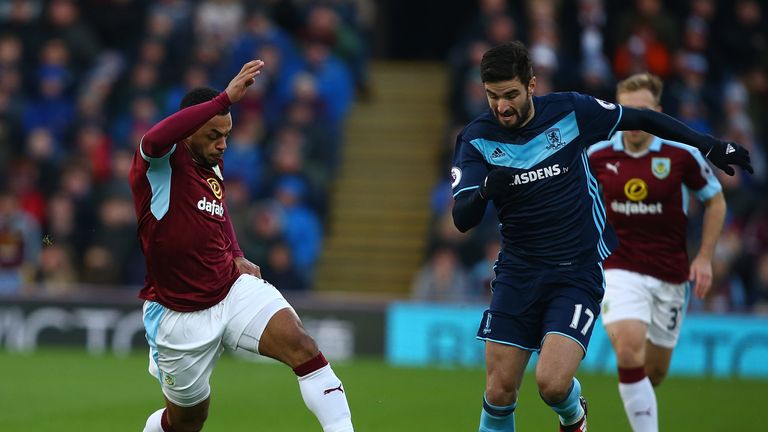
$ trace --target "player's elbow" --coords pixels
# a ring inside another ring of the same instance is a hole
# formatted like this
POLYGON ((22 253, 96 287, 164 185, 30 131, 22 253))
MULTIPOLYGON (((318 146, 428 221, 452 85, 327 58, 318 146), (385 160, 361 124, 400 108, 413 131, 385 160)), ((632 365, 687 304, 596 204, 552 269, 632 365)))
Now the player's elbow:
POLYGON ((142 137, 139 143, 140 148, 144 155, 151 157, 157 156, 157 150, 159 146, 159 143, 151 133, 151 130, 142 137))
POLYGON ((454 224, 457 229, 462 233, 465 233, 470 230, 473 226, 463 224, 459 222, 454 218, 454 224))
POLYGON ((465 233, 476 225, 464 212, 458 211, 455 206, 452 212, 452 216, 454 225, 461 233, 465 233))
POLYGON ((484 213, 485 207, 485 201, 481 199, 477 193, 464 192, 456 197, 452 210, 452 214, 454 225, 460 232, 464 233, 480 223, 484 213))

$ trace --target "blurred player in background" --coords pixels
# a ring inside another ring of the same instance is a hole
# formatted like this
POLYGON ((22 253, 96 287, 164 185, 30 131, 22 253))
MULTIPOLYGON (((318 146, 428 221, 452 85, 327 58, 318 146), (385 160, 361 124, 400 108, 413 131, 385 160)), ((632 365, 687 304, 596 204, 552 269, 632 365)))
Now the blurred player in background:
MULTIPOLYGON (((615 134, 611 140, 595 145, 589 149, 590 164, 601 186, 604 200, 607 204, 607 216, 619 239, 620 246, 605 262, 605 295, 602 306, 603 321, 617 356, 620 393, 630 425, 635 432, 658 431, 658 412, 653 386, 659 385, 666 375, 674 348, 678 339, 689 296, 689 281, 695 281, 694 292, 698 298, 704 298, 710 290, 712 279, 712 259, 716 243, 725 219, 726 205, 720 184, 699 151, 689 146, 664 140, 642 131, 626 131, 615 134), (691 193, 704 204, 702 238, 698 253, 689 266, 686 236, 687 211, 691 193)), ((645 73, 631 76, 617 85, 617 102, 625 107, 642 108, 659 111, 663 84, 658 77, 645 73)))
POLYGON ((260 278, 260 268, 243 257, 227 212, 221 160, 233 124, 228 106, 241 100, 264 64, 260 59, 246 63, 222 93, 204 87, 191 90, 181 102, 181 110, 152 127, 142 139, 133 159, 130 178, 138 222, 139 237, 147 268, 146 283, 139 296, 144 299, 144 324, 150 349, 149 370, 160 382, 167 406, 153 413, 146 422, 145 432, 200 431, 207 417, 210 398, 209 378, 223 350, 242 349, 276 359, 290 366, 298 377, 300 391, 307 406, 316 416, 326 432, 353 431, 351 416, 343 386, 289 304, 273 286, 260 278))
POLYGON ((490 109, 469 124, 458 136, 452 170, 454 199, 453 218, 458 229, 464 233, 481 221, 489 200, 493 201, 500 221, 503 243, 495 269, 496 275, 490 307, 484 314, 476 337, 486 342, 486 384, 479 431, 514 431, 514 413, 523 373, 533 351, 539 351, 536 380, 541 397, 559 416, 561 431, 586 431, 586 405, 575 373, 586 351, 604 292, 603 262, 616 246, 616 237, 606 218, 597 183, 589 168, 586 150, 590 145, 610 138, 616 130, 644 130, 659 136, 693 145, 706 154, 715 165, 732 175, 734 163, 752 172, 748 153, 738 145, 699 134, 671 117, 653 110, 627 108, 577 93, 557 93, 535 98, 536 80, 527 48, 521 42, 509 42, 488 50, 481 59, 480 72, 490 109))

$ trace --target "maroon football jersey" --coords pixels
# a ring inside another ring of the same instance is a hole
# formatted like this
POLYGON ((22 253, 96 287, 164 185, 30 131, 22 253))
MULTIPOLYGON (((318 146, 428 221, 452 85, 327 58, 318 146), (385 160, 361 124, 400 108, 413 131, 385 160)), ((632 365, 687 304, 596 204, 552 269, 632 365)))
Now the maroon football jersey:
POLYGON ((140 298, 157 302, 173 310, 184 312, 205 309, 221 301, 240 274, 234 261, 233 250, 238 249, 224 205, 225 191, 220 164, 212 168, 201 166, 195 162, 185 144, 180 141, 230 104, 223 93, 211 101, 180 111, 152 128, 144 137, 133 158, 130 179, 138 222, 138 234, 147 269, 145 285, 139 294, 140 298))
POLYGON ((600 184, 608 219, 615 230, 619 240, 619 247, 604 263, 605 268, 618 268, 652 276, 671 283, 682 283, 688 279, 689 263, 686 248, 687 212, 691 192, 701 201, 708 200, 721 191, 721 186, 698 149, 680 143, 663 141, 655 136, 647 153, 636 157, 625 152, 622 139, 623 134, 619 132, 610 140, 592 146, 589 150, 590 164, 600 184))

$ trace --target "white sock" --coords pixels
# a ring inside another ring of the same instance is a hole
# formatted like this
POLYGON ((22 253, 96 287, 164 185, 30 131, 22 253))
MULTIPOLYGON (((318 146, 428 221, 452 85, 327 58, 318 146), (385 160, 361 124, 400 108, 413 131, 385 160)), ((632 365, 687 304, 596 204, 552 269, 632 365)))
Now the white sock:
POLYGON ((342 384, 331 368, 330 363, 319 369, 298 378, 299 385, 301 394, 306 405, 317 417, 322 427, 324 432, 347 432, 354 431, 351 420, 351 414, 342 384))
POLYGON ((161 419, 165 411, 165 408, 161 408, 150 415, 144 427, 143 432, 164 432, 161 425, 161 419))
POLYGON ((623 401, 626 414, 632 429, 635 432, 658 432, 658 422, 657 405, 655 393, 649 378, 646 377, 641 380, 630 384, 624 383, 619 383, 619 392, 623 401))

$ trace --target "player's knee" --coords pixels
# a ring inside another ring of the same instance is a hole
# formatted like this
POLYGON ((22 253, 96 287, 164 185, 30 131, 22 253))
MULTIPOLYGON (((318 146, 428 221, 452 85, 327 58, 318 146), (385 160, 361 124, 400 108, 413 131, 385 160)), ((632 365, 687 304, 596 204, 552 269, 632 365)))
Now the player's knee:
POLYGON ((311 359, 317 355, 319 351, 317 344, 314 339, 304 332, 298 336, 295 342, 295 346, 294 351, 296 355, 307 359, 311 359))
POLYGON ((536 379, 539 392, 542 399, 548 403, 555 403, 564 400, 569 394, 571 386, 573 380, 557 377, 551 375, 541 374, 537 373, 536 379))
POLYGON ((283 341, 286 351, 285 355, 287 359, 286 363, 293 367, 304 363, 312 359, 319 353, 319 349, 314 339, 310 336, 301 328, 297 328, 297 331, 291 333, 287 340, 283 341))
POLYGON ((485 398, 490 404, 500 406, 509 406, 517 400, 518 394, 518 388, 512 383, 493 382, 490 379, 486 386, 485 398))
POLYGON ((618 344, 615 348, 615 352, 618 365, 625 368, 642 366, 644 362, 642 351, 625 344, 618 344))

